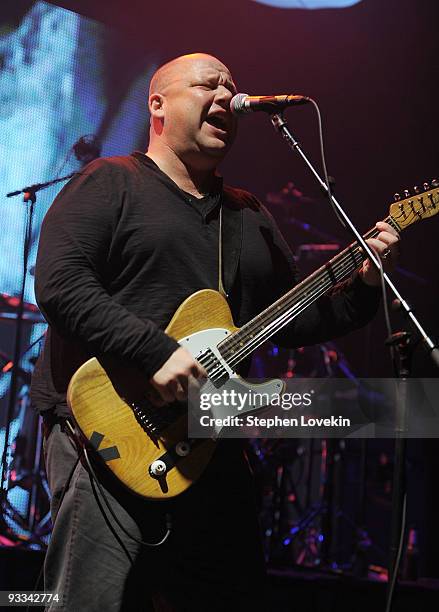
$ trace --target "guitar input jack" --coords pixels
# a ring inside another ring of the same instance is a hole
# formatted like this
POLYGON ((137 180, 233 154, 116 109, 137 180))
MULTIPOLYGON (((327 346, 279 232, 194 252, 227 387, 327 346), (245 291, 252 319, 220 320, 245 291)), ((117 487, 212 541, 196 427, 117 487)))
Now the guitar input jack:
POLYGON ((165 462, 159 459, 157 460, 156 460, 150 465, 149 470, 151 476, 158 479, 163 477, 166 473, 167 472, 167 468, 165 462))

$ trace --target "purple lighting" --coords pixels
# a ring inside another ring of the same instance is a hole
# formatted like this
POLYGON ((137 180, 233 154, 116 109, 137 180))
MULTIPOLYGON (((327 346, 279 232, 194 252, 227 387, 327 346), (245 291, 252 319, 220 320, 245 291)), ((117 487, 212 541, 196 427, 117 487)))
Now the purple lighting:
POLYGON ((317 9, 332 8, 344 8, 352 6, 359 3, 362 0, 254 0, 257 2, 263 4, 281 8, 317 9))

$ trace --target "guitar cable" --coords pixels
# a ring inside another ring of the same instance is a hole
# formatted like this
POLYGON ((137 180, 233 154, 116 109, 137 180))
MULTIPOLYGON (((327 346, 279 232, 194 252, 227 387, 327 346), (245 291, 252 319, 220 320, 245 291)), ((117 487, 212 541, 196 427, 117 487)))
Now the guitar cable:
POLYGON ((393 605, 395 588, 402 556, 406 523, 407 501, 407 492, 404 495, 402 510, 401 526, 399 544, 396 556, 392 570, 388 576, 388 580, 390 580, 390 584, 387 595, 385 612, 391 612, 392 607, 393 605))
MULTIPOLYGON (((328 190, 327 191, 327 196, 333 210, 345 230, 346 226, 343 220, 338 213, 338 212, 332 201, 332 189, 327 170, 327 166, 324 145, 323 130, 321 113, 318 105, 316 101, 311 98, 309 100, 312 104, 315 110, 317 116, 319 140, 320 152, 323 173, 328 190)), ((389 339, 393 333, 390 320, 386 288, 385 283, 383 266, 381 258, 377 256, 377 260, 379 264, 379 268, 385 320, 388 337, 389 339)), ((397 372, 395 357, 394 347, 390 346, 391 358, 395 376, 397 372)))
POLYGON ((104 517, 108 525, 131 562, 133 564, 131 556, 119 536, 115 531, 110 519, 97 494, 96 485, 108 511, 117 525, 130 539, 139 544, 146 547, 155 548, 164 544, 171 534, 172 524, 171 515, 168 513, 165 514, 165 522, 166 532, 162 539, 157 542, 147 542, 131 534, 124 526, 117 517, 97 476, 91 462, 86 448, 76 430, 68 419, 66 422, 85 460, 94 496, 104 517))
POLYGON ((319 140, 320 151, 323 173, 325 180, 327 190, 326 194, 332 209, 338 220, 344 229, 347 229, 345 222, 344 222, 332 200, 333 193, 332 192, 332 183, 334 179, 330 180, 327 169, 326 158, 324 149, 324 145, 323 130, 321 113, 317 102, 313 98, 309 98, 309 100, 313 106, 315 110, 317 117, 319 140))
MULTIPOLYGON (((386 603, 385 612, 391 612, 394 599, 395 588, 401 562, 404 539, 406 527, 406 515, 407 493, 404 496, 400 529, 399 544, 395 560, 388 577, 390 584, 386 599, 386 603)), ((310 99, 316 111, 318 122, 318 126, 321 158, 324 176, 328 189, 327 194, 331 205, 338 219, 346 230, 346 226, 340 217, 332 201, 331 187, 328 176, 324 148, 324 143, 321 114, 318 105, 314 100, 310 99)), ((375 257, 379 265, 380 281, 382 295, 385 324, 389 340, 393 334, 390 318, 388 299, 384 275, 383 263, 380 256, 375 257)), ((390 353, 394 376, 398 378, 398 367, 395 347, 390 343, 390 353)))
MULTIPOLYGON (((125 553, 132 567, 134 566, 134 561, 130 553, 112 524, 107 514, 97 493, 96 483, 107 507, 114 520, 123 532, 131 539, 141 545, 151 547, 157 547, 163 544, 168 538, 171 532, 172 526, 171 517, 169 513, 165 514, 167 531, 164 537, 158 543, 149 543, 135 537, 127 531, 117 518, 93 469, 84 445, 80 442, 80 438, 69 419, 65 419, 64 424, 70 431, 66 433, 68 438, 78 455, 70 471, 63 488, 58 505, 58 513, 62 504, 72 479, 74 473, 80 461, 81 453, 84 457, 88 467, 88 473, 94 497, 104 518, 110 530, 125 553)), ((35 581, 33 589, 33 594, 37 591, 42 579, 44 570, 44 564, 43 564, 35 581)), ((26 612, 30 611, 30 603, 26 608, 26 612)))
MULTIPOLYGON (((88 470, 88 475, 90 480, 90 484, 93 492, 93 495, 101 513, 108 527, 123 551, 127 557, 129 562, 132 567, 134 567, 134 561, 128 549, 114 527, 109 518, 103 506, 96 489, 96 485, 97 481, 95 476, 88 470)), ((89 470, 92 469, 85 450, 84 448, 84 455, 86 459, 88 466, 89 470)), ((101 490, 101 496, 103 495, 101 490)))

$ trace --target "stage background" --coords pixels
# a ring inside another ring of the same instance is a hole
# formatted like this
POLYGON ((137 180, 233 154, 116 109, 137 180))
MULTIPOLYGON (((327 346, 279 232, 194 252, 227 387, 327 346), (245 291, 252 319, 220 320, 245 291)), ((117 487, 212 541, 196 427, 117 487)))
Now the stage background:
MULTIPOLYGON (((253 94, 302 93, 314 97, 322 108, 329 173, 335 177, 337 195, 363 231, 386 215, 394 193, 438 176, 437 68, 439 7, 435 0, 364 0, 348 8, 319 10, 277 8, 246 0, 167 2, 165 6, 130 0, 109 0, 104 4, 73 0, 51 3, 19 0, 10 7, 3 6, 0 19, 0 293, 16 296, 20 288, 24 229, 26 209, 20 198, 5 199, 5 193, 32 183, 45 181, 80 168, 69 149, 84 134, 95 134, 102 144, 102 156, 122 154, 147 147, 147 93, 150 76, 158 65, 179 54, 201 50, 218 56, 231 68, 239 90, 253 94)), ((241 121, 239 139, 221 169, 228 183, 252 190, 283 222, 281 228, 293 249, 301 242, 315 242, 314 237, 295 231, 275 205, 268 203, 267 194, 278 193, 290 180, 311 200, 306 204, 290 203, 287 213, 338 237, 342 245, 350 241, 317 189, 308 172, 274 132, 267 117, 260 113, 241 121)), ((436 270, 436 250, 439 218, 409 228, 403 239, 401 270, 393 274, 396 282, 432 335, 438 337, 439 277, 436 270)), ((370 326, 336 343, 358 376, 388 376, 391 371, 386 347, 382 314, 370 326)), ((288 110, 287 117, 291 127, 313 160, 319 161, 316 121, 311 106, 288 110)), ((35 303, 32 274, 41 222, 59 187, 38 193, 31 257, 27 273, 26 302, 35 303)), ((418 445, 414 450, 415 482, 431 481, 435 473, 434 445, 418 445)), ((6 359, 11 356, 14 329, 12 323, 0 317, 0 348, 6 359)), ((390 453, 390 447, 374 449, 369 473, 381 488, 382 469, 377 456, 390 453)), ((418 348, 414 364, 415 375, 436 375, 425 353, 418 348)), ((0 424, 4 429, 9 374, 0 375, 0 424)), ((43 333, 45 324, 26 325, 23 349, 43 333)), ((22 358, 21 366, 29 372, 39 344, 22 358)), ((389 495, 380 497, 384 514, 389 512, 389 495)), ((12 429, 15 436, 23 416, 16 413, 12 429)), ((26 492, 15 489, 16 504, 24 502, 26 492)), ((420 523, 420 509, 413 508, 414 523, 420 523)), ((421 487, 423 501, 432 489, 421 487)), ((261 358, 272 364, 272 354, 266 353, 261 358)), ((21 390, 24 397, 28 386, 25 380, 21 390)), ((395 316, 396 329, 403 322, 395 316)), ((374 517, 378 532, 380 518, 374 517)))

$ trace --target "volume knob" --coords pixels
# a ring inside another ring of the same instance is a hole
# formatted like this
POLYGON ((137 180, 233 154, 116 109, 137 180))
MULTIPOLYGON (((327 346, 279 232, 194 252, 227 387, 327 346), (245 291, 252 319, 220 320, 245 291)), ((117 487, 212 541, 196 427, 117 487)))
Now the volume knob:
POLYGON ((190 453, 191 449, 190 443, 186 441, 182 441, 178 443, 177 443, 175 448, 176 454, 180 456, 181 457, 185 457, 190 453))

